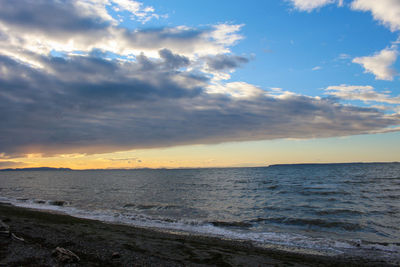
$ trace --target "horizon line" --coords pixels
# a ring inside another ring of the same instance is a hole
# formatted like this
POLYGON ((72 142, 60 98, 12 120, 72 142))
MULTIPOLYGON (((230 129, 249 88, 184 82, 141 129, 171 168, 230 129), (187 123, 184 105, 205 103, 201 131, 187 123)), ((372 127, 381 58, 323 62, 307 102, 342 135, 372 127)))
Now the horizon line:
POLYGON ((79 169, 75 169, 67 167, 50 167, 46 166, 36 167, 11 168, 6 168, 0 169, 0 171, 23 171, 36 170, 41 171, 39 170, 58 171, 84 171, 107 170, 169 170, 192 169, 218 169, 241 168, 264 168, 276 166, 284 166, 307 165, 335 165, 358 164, 399 164, 399 161, 374 161, 370 162, 333 162, 319 163, 315 162, 305 163, 293 163, 269 164, 257 166, 226 166, 204 167, 157 167, 151 168, 153 167, 129 168, 97 168, 79 169))

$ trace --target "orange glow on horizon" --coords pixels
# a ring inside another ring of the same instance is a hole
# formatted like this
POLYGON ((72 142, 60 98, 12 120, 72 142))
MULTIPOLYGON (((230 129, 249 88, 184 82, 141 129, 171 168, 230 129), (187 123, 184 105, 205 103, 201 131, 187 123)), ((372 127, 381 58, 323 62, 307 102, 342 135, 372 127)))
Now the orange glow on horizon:
POLYGON ((231 167, 241 167, 264 166, 275 164, 309 163, 358 162, 387 162, 400 161, 400 146, 398 142, 399 132, 380 134, 354 136, 350 137, 301 140, 283 140, 261 141, 228 143, 213 145, 197 145, 152 149, 146 149, 99 154, 83 154, 77 153, 48 156, 36 153, 28 154, 23 157, 8 159, 4 157, 0 160, 0 168, 47 167, 62 167, 74 169, 111 169, 154 168, 231 167))

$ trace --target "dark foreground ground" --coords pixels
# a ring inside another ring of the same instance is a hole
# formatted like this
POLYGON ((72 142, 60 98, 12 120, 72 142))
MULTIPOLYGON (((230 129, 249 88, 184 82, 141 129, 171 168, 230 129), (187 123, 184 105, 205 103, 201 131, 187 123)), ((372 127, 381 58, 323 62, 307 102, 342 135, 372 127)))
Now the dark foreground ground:
POLYGON ((0 205, 0 220, 10 227, 10 236, 0 234, 0 266, 203 266, 207 265, 216 266, 390 266, 380 261, 369 261, 358 258, 350 258, 315 256, 284 252, 272 249, 258 248, 246 242, 234 241, 208 237, 166 233, 152 230, 120 225, 108 224, 97 221, 77 218, 65 215, 55 214, 14 207, 10 205, 0 205), (58 247, 62 247, 76 254, 80 260, 73 259, 62 261, 53 251, 58 247))

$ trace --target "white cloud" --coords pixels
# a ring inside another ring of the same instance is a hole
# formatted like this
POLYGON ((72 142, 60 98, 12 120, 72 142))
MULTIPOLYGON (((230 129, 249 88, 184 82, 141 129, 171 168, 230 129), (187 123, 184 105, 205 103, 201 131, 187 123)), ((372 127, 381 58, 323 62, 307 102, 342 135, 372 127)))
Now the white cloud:
POLYGON ((400 104, 400 96, 392 97, 388 94, 391 92, 386 92, 380 93, 375 91, 374 87, 370 86, 358 86, 342 84, 338 86, 330 86, 325 89, 327 92, 326 94, 334 96, 342 99, 349 100, 360 100, 366 102, 377 102, 391 104, 400 104))
POLYGON ((398 51, 396 50, 397 46, 392 46, 391 48, 387 48, 382 50, 383 51, 378 52, 371 56, 360 57, 354 58, 352 62, 362 65, 367 73, 371 73, 375 75, 375 79, 382 80, 393 80, 394 76, 397 75, 397 71, 391 67, 395 62, 398 56, 398 51))
MULTIPOLYGON (((285 99, 293 97, 301 97, 301 95, 290 91, 284 90, 282 88, 276 87, 269 87, 270 90, 265 93, 266 96, 271 97, 277 99, 285 99)), ((320 99, 320 97, 316 97, 313 99, 320 99)), ((311 97, 310 98, 311 100, 311 97)))
POLYGON ((355 10, 365 11, 369 11, 373 14, 374 19, 380 21, 384 25, 394 31, 400 30, 400 0, 354 0, 351 5, 351 8, 355 10))
POLYGON ((140 2, 129 0, 110 0, 107 5, 114 5, 113 8, 116 11, 127 11, 132 15, 130 19, 135 19, 141 21, 143 24, 153 18, 159 18, 159 15, 155 14, 154 11, 155 11, 153 7, 149 6, 145 6, 140 2))
POLYGON ((343 5, 343 1, 341 0, 337 1, 339 0, 289 0, 295 7, 296 8, 301 11, 305 11, 310 12, 315 9, 320 8, 327 5, 335 3, 338 3, 338 6, 342 6, 343 5))
POLYGON ((235 44, 240 40, 244 37, 243 36, 237 33, 244 25, 244 24, 235 25, 229 24, 219 24, 213 26, 214 30, 210 32, 210 36, 219 44, 225 46, 230 46, 235 44))
POLYGON ((223 94, 228 95, 235 98, 250 98, 260 96, 265 93, 264 92, 264 91, 256 86, 253 85, 245 82, 232 82, 228 83, 224 83, 226 84, 219 83, 212 85, 210 85, 207 89, 207 93, 212 94, 223 94))
POLYGON ((316 71, 322 69, 322 67, 320 66, 316 66, 312 68, 312 71, 316 71))
POLYGON ((87 16, 94 16, 102 18, 104 20, 108 20, 113 21, 114 24, 118 24, 118 20, 117 20, 110 15, 107 9, 110 6, 114 11, 119 13, 123 12, 127 12, 130 16, 129 18, 144 23, 148 21, 153 18, 159 18, 160 16, 156 14, 154 8, 150 6, 145 6, 140 2, 132 0, 72 0, 70 1, 74 6, 78 7, 81 13, 87 16))

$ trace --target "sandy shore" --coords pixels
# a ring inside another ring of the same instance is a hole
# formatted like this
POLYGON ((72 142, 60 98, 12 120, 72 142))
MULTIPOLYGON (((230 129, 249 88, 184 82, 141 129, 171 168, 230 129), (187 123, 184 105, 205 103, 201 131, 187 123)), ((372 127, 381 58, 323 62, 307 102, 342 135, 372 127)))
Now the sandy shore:
POLYGON ((204 265, 219 266, 391 266, 386 263, 355 258, 333 257, 309 255, 255 247, 251 243, 214 238, 161 232, 159 231, 128 226, 103 223, 98 221, 77 218, 69 216, 15 207, 10 205, 0 205, 0 219, 9 226, 13 236, 0 236, 0 266, 55 266, 59 265, 78 266, 200 266, 204 265), (72 263, 64 263, 53 253, 56 247, 62 247, 76 254, 80 260, 72 263))

